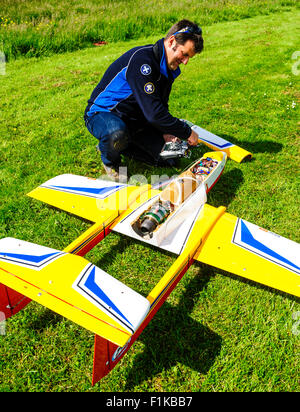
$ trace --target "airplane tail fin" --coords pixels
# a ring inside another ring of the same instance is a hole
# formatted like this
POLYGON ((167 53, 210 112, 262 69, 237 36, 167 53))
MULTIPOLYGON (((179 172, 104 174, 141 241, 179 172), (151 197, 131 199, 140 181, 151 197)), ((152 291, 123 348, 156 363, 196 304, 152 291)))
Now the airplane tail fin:
POLYGON ((22 294, 17 292, 14 290, 8 287, 3 284, 0 284, 0 314, 6 319, 17 313, 27 305, 31 300, 22 294))

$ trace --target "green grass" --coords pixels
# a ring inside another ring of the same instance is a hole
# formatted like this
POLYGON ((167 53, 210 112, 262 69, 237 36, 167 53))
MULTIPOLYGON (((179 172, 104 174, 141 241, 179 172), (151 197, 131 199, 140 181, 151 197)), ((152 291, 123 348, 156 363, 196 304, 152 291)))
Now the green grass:
POLYGON ((76 50, 86 47, 92 47, 93 43, 101 41, 113 42, 120 41, 164 33, 180 18, 187 18, 207 26, 217 22, 238 20, 260 15, 294 9, 298 5, 296 0, 285 1, 279 0, 206 0, 199 2, 192 2, 188 0, 158 0, 139 1, 133 0, 87 0, 83 2, 78 0, 72 0, 64 1, 50 0, 46 2, 39 0, 28 1, 2 0, 0 16, 0 41, 7 60, 24 55, 28 57, 46 55, 76 50))
MULTIPOLYGON (((131 391, 192 391, 299 391, 299 351, 300 335, 292 334, 293 313, 300 310, 299 299, 196 263, 187 273, 161 309, 119 365, 95 387, 91 388, 93 334, 33 302, 6 323, 6 336, 0 336, 0 391, 131 391)), ((293 10, 231 22, 224 22, 203 27, 206 45, 204 53, 192 59, 174 85, 170 105, 173 114, 190 120, 228 139, 253 152, 255 158, 251 162, 239 164, 229 159, 223 176, 208 197, 208 204, 225 205, 228 211, 299 243, 299 138, 296 133, 299 114, 299 77, 292 73, 292 55, 298 46, 296 42, 299 13, 293 10)), ((109 63, 130 47, 155 41, 158 35, 147 38, 41 58, 21 59, 7 63, 5 76, 0 76, 1 109, 0 120, 0 237, 11 236, 55 248, 62 249, 88 227, 87 223, 26 197, 26 193, 53 176, 64 172, 95 177, 104 171, 95 150, 95 141, 86 130, 82 118, 87 99, 109 63)), ((144 295, 148 293, 174 260, 173 256, 116 234, 111 234, 87 255, 87 259, 144 295)), ((183 159, 180 168, 172 170, 147 167, 139 163, 129 162, 129 174, 145 174, 150 181, 152 174, 175 174, 187 164, 183 159)), ((203 146, 194 150, 193 159, 201 156, 207 149, 203 146)))

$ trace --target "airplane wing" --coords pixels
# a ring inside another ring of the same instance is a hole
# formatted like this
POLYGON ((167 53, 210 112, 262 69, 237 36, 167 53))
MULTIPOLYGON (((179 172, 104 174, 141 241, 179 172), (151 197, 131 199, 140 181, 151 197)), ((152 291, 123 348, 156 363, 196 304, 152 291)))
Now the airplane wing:
POLYGON ((85 219, 95 223, 90 228, 64 249, 64 252, 72 253, 83 257, 90 249, 101 241, 110 231, 110 227, 113 223, 122 213, 128 209, 133 202, 138 205, 143 203, 149 198, 159 193, 159 190, 152 189, 150 185, 136 186, 132 186, 107 180, 94 179, 82 176, 69 174, 65 174, 54 177, 27 194, 27 195, 50 205, 85 219))
POLYGON ((149 311, 150 304, 148 300, 136 292, 91 263, 82 257, 12 238, 2 238, 0 242, 0 282, 10 288, 56 312, 104 338, 109 340, 122 347, 137 329, 149 311))
MULTIPOLYGON (((300 295, 300 245, 295 242, 278 235, 228 213, 224 213, 212 228, 205 242, 195 255, 194 259, 242 277, 268 286, 299 297, 300 295)), ((208 219, 210 215, 215 213, 215 208, 207 204, 204 207, 203 218, 208 219)))
POLYGON ((138 187, 110 181, 90 178, 71 174, 65 174, 54 177, 29 193, 28 196, 42 201, 50 205, 58 208, 90 221, 95 222, 110 220, 111 221, 121 213, 128 208, 129 204, 146 191, 150 190, 150 185, 146 185, 138 187))

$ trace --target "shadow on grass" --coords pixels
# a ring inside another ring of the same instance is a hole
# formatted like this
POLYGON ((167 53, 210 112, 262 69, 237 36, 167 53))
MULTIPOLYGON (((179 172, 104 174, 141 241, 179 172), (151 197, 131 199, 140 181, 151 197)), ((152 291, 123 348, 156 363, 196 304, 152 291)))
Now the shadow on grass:
POLYGON ((194 305, 197 301, 199 292, 204 289, 211 277, 205 268, 201 268, 201 276, 195 276, 188 285, 177 306, 174 306, 166 301, 162 307, 144 331, 139 338, 145 345, 145 350, 134 358, 133 365, 128 372, 126 380, 125 390, 129 390, 139 383, 175 366, 178 362, 202 374, 207 374, 214 363, 215 359, 220 352, 222 340, 220 336, 207 327, 202 325, 201 322, 194 320, 190 315, 193 310, 194 305))
MULTIPOLYGON (((233 279, 237 279, 256 288, 265 290, 282 296, 292 301, 299 303, 299 298, 261 284, 240 277, 208 265, 204 265, 200 263, 199 266, 200 276, 195 276, 188 285, 177 306, 175 307, 166 302, 147 327, 138 339, 143 342, 145 346, 144 352, 136 356, 133 361, 132 367, 127 372, 124 390, 131 390, 137 385, 171 369, 179 363, 182 364, 203 375, 207 374, 214 363, 216 358, 220 352, 222 344, 222 338, 199 321, 192 319, 190 315, 197 300, 199 292, 204 289, 209 280, 217 274, 222 274, 233 279)), ((180 371, 175 379, 180 379, 180 371)))
POLYGON ((222 206, 228 207, 234 199, 237 192, 240 186, 244 183, 244 179, 242 171, 237 168, 228 171, 224 171, 219 181, 214 187, 208 194, 207 199, 207 203, 215 207, 222 206))
POLYGON ((44 307, 42 313, 39 313, 39 316, 33 319, 29 319, 25 326, 24 327, 25 330, 34 330, 37 332, 41 332, 52 326, 52 327, 62 322, 62 316, 45 307, 44 307))
MULTIPOLYGON (((191 317, 194 307, 198 300, 198 296, 212 278, 211 271, 205 267, 200 267, 198 272, 187 285, 176 306, 172 305, 166 301, 137 340, 144 343, 145 347, 142 353, 134 357, 133 364, 126 372, 126 381, 124 385, 124 390, 131 390, 142 382, 168 370, 180 363, 202 374, 207 374, 221 350, 221 337, 202 324, 200 320, 196 320, 191 317)), ((105 268, 111 264, 114 253, 122 253, 136 241, 122 236, 116 244, 96 262, 97 267, 105 268)), ((143 294, 137 286, 127 285, 134 288, 139 293, 143 294)), ((151 245, 149 249, 156 249, 151 245)))
POLYGON ((255 153, 278 153, 282 150, 283 146, 281 143, 272 141, 273 140, 263 140, 254 142, 250 142, 244 141, 242 142, 230 135, 219 133, 221 134, 217 134, 224 139, 229 141, 234 144, 241 147, 246 150, 250 151, 253 155, 253 157, 255 153))

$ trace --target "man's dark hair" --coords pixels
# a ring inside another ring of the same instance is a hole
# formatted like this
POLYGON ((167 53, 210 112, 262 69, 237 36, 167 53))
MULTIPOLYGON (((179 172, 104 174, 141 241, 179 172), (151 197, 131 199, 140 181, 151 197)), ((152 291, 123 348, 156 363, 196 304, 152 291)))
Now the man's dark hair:
POLYGON ((177 43, 181 45, 185 44, 186 40, 193 40, 195 47, 195 53, 199 53, 203 50, 203 46, 202 29, 195 23, 185 19, 178 22, 172 26, 165 37, 167 40, 170 36, 174 35, 177 43))

